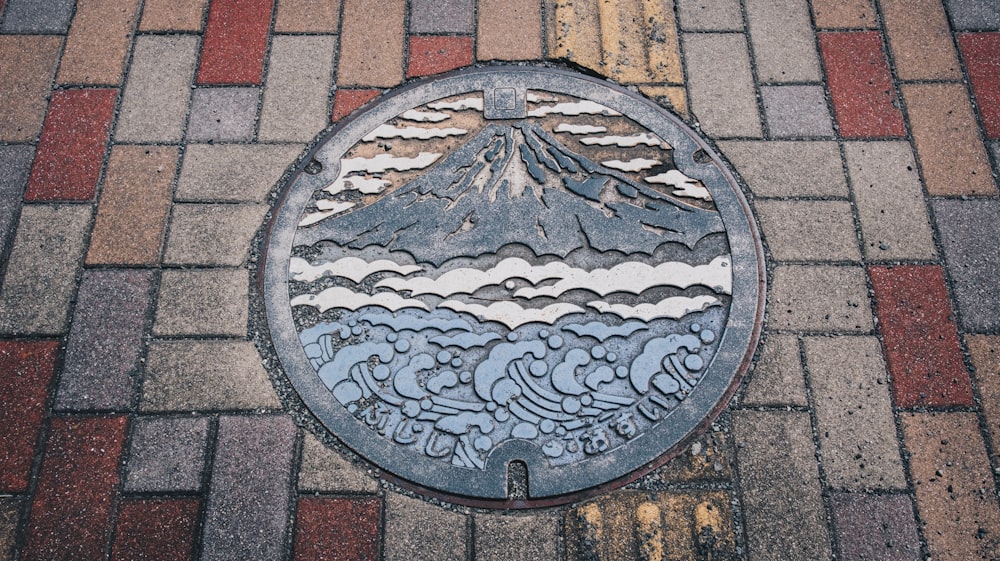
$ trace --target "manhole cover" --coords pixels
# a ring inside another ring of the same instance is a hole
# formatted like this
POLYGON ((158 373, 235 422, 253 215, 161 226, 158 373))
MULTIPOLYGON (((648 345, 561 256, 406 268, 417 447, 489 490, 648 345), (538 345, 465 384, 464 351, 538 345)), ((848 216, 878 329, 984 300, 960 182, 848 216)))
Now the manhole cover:
POLYGON ((551 69, 517 67, 469 70, 404 88, 324 137, 282 193, 267 240, 262 282, 270 336, 285 373, 309 410, 347 446, 401 480, 463 502, 512 506, 556 503, 587 489, 624 482, 649 468, 720 409, 752 356, 762 315, 762 253, 748 207, 730 173, 708 145, 680 121, 644 99, 599 80, 551 69))

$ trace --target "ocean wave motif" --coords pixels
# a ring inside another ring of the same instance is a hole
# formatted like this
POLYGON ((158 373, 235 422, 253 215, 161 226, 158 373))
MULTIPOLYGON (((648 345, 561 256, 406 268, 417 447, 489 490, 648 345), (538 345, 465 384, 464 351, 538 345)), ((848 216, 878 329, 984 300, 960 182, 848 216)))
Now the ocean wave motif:
POLYGON ((298 257, 292 257, 289 262, 289 276, 294 280, 304 282, 312 282, 324 276, 339 277, 347 278, 355 283, 359 283, 367 277, 378 272, 393 272, 405 276, 423 270, 420 266, 410 265, 401 265, 389 260, 377 260, 370 263, 356 257, 346 257, 333 261, 322 261, 314 266, 306 260, 298 257))
POLYGON ((375 287, 387 287, 399 292, 408 291, 414 296, 428 294, 434 294, 445 298, 458 294, 472 294, 483 287, 502 284, 511 279, 520 278, 535 284, 543 280, 563 278, 573 268, 561 262, 555 262, 540 266, 535 266, 520 258, 508 258, 501 261, 491 268, 484 271, 470 268, 461 268, 448 271, 437 278, 419 277, 407 279, 397 278, 383 279, 375 287))
POLYGON ((690 313, 703 311, 709 307, 721 305, 721 301, 713 296, 701 295, 693 297, 676 296, 667 298, 654 304, 646 303, 635 306, 620 304, 611 304, 601 301, 588 302, 587 306, 602 313, 613 314, 625 320, 638 319, 647 322, 659 318, 679 319, 690 313))
POLYGON ((500 323, 513 330, 525 324, 538 322, 552 325, 561 318, 567 315, 586 312, 581 308, 573 304, 565 303, 552 304, 543 308, 524 308, 513 302, 498 302, 485 306, 477 304, 470 304, 453 300, 446 300, 438 306, 455 311, 468 313, 484 321, 492 321, 500 323))
POLYGON ((610 326, 598 321, 593 321, 586 324, 571 324, 565 325, 563 329, 573 333, 579 337, 588 336, 603 342, 612 337, 628 337, 637 332, 649 329, 648 325, 642 322, 632 321, 616 326, 610 326))
POLYGON ((357 293, 342 287, 330 287, 315 295, 311 294, 302 294, 291 299, 290 305, 294 307, 302 305, 311 306, 322 312, 335 308, 354 311, 367 306, 378 306, 394 312, 408 308, 414 308, 429 311, 427 305, 419 300, 405 299, 394 293, 383 292, 372 295, 357 293))
POLYGON ((442 347, 456 346, 466 350, 475 347, 484 347, 492 341, 501 339, 500 335, 492 332, 486 332, 481 334, 473 333, 464 333, 454 336, 439 336, 428 339, 429 341, 442 347))
POLYGON ((452 319, 448 320, 437 318, 427 318, 410 315, 403 315, 397 316, 389 314, 377 314, 373 313, 360 316, 358 320, 374 325, 383 325, 389 327, 395 332, 410 331, 418 332, 428 329, 432 329, 444 333, 455 330, 470 332, 474 329, 469 323, 461 319, 452 319))

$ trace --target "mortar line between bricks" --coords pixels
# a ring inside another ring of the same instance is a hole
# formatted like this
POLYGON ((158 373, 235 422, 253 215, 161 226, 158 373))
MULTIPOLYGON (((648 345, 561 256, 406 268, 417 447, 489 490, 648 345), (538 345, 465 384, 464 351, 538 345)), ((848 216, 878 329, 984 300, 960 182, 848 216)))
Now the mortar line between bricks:
POLYGON ((103 559, 110 559, 117 536, 117 523, 124 490, 128 452, 131 446, 131 439, 133 422, 131 415, 125 413, 126 419, 121 451, 118 461, 118 484, 113 490, 111 502, 110 519, 108 522, 108 535, 105 545, 103 559))
MULTIPOLYGON (((289 561, 293 558, 295 538, 298 532, 297 518, 299 497, 297 490, 297 483, 303 445, 302 432, 296 424, 292 448, 292 456, 289 468, 290 472, 287 483, 287 491, 289 499, 286 513, 286 522, 282 537, 284 544, 284 560, 289 561)), ((282 413, 286 414, 282 408, 282 413)))
MULTIPOLYGON (((688 32, 681 29, 681 19, 679 15, 678 1, 673 1, 673 16, 675 24, 675 31, 677 43, 678 61, 680 65, 681 78, 683 82, 681 86, 684 92, 684 100, 685 104, 684 111, 687 117, 680 119, 694 129, 693 114, 690 109, 691 105, 690 100, 689 75, 687 66, 685 42, 682 37, 688 32)), ((744 192, 748 191, 745 185, 741 178, 737 177, 739 183, 744 192)), ((721 154, 714 142, 711 144, 717 155, 721 154)), ((734 166, 729 165, 729 169, 734 169, 734 166)))
POLYGON ((255 144, 259 139, 264 100, 264 91, 268 81, 268 77, 270 73, 275 33, 274 31, 276 20, 279 0, 272 0, 272 6, 271 15, 268 26, 266 44, 262 57, 263 57, 260 81, 257 93, 257 104, 255 110, 253 127, 249 144, 255 144))
MULTIPOLYGON (((959 35, 971 34, 969 31, 960 31, 953 29, 951 25, 952 19, 948 11, 948 2, 941 2, 949 26, 952 43, 956 53, 956 58, 962 78, 959 83, 964 84, 972 109, 973 115, 978 127, 981 141, 983 142, 988 162, 993 158, 992 152, 987 145, 990 140, 983 120, 975 90, 972 86, 965 55, 960 46, 958 39, 959 35)), ((993 171, 994 185, 999 188, 997 175, 993 171)), ((998 168, 991 165, 991 171, 998 168)), ((994 163, 1000 165, 1000 161, 994 163)))
POLYGON ((758 121, 760 125, 760 139, 771 140, 772 136, 770 130, 770 126, 766 116, 763 99, 760 91, 761 81, 759 74, 749 21, 747 5, 747 0, 740 0, 740 10, 744 29, 743 33, 746 45, 750 69, 753 82, 753 87, 754 101, 757 107, 757 111, 758 121))
MULTIPOLYGON (((893 419, 901 456, 904 479, 907 485, 910 502, 921 551, 922 559, 931 559, 928 542, 925 536, 925 532, 919 505, 916 499, 915 487, 910 462, 911 455, 908 449, 903 430, 901 412, 897 410, 895 392, 889 391, 890 399, 893 406, 893 419)), ((888 377, 891 384, 892 376, 887 367, 888 377)))
POLYGON ((191 560, 201 560, 204 549, 204 531, 208 515, 210 487, 215 460, 215 454, 218 438, 220 414, 212 412, 207 415, 207 427, 203 463, 203 470, 201 474, 198 507, 195 524, 191 556, 191 560))
POLYGON ((478 34, 479 26, 478 28, 479 18, 479 0, 470 0, 472 11, 472 22, 470 34, 472 38, 472 58, 474 66, 478 61, 478 42, 479 38, 478 34))
MULTIPOLYGON (((739 547, 741 543, 743 547, 741 556, 744 561, 753 561, 750 551, 748 530, 745 518, 745 501, 742 482, 741 468, 738 451, 741 445, 736 439, 734 434, 730 430, 732 452, 731 475, 733 486, 731 501, 734 509, 734 540, 737 545, 737 556, 741 553, 739 547)), ((731 417, 743 409, 737 408, 732 412, 731 417)), ((731 430, 734 423, 734 418, 730 425, 731 430)))

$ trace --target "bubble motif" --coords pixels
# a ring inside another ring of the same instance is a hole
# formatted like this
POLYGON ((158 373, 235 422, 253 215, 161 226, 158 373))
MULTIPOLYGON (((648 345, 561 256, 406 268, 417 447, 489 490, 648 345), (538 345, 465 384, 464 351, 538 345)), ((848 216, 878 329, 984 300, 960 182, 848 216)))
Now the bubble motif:
POLYGON ((437 354, 436 359, 440 364, 444 364, 449 363, 452 359, 452 355, 449 351, 442 350, 437 354))
POLYGON ((545 375, 548 371, 548 365, 544 361, 536 360, 530 364, 529 369, 530 374, 536 377, 540 377, 545 375))
POLYGON ((397 333, 391 332, 390 333, 386 335, 386 341, 390 343, 393 343, 397 341, 398 337, 397 333))
POLYGON ((562 347, 563 343, 563 337, 556 335, 551 335, 547 340, 549 347, 556 350, 562 347))
POLYGON ((394 347, 396 351, 401 353, 405 353, 409 350, 411 346, 408 340, 396 340, 394 347))
POLYGON ((555 422, 550 419, 543 419, 539 425, 539 428, 543 434, 549 434, 554 431, 556 427, 555 422))
POLYGON ((467 384, 471 382, 472 380, 472 373, 468 371, 464 371, 460 373, 459 378, 461 382, 467 384))
POLYGON ((381 381, 385 381, 390 377, 391 371, 389 367, 383 364, 380 364, 375 366, 372 370, 372 375, 376 380, 381 381))
POLYGON ((615 370, 615 375, 619 378, 624 378, 628 377, 629 373, 629 369, 624 366, 618 366, 615 370))
POLYGON ((591 350, 591 356, 596 359, 601 359, 606 356, 607 352, 605 348, 600 345, 596 345, 591 350))
POLYGON ((460 358, 457 357, 452 359, 450 363, 453 368, 458 368, 462 366, 463 362, 460 358))
POLYGON ((510 414, 506 409, 502 408, 497 408, 494 412, 494 418, 499 422, 504 423, 510 419, 510 414))
POLYGON ((608 362, 615 362, 618 358, 616 353, 612 352, 609 352, 605 357, 608 362))
POLYGON ((361 334, 363 331, 361 327, 361 326, 356 325, 351 328, 351 333, 356 336, 361 334))
POLYGON ((707 344, 714 342, 716 338, 714 331, 706 329, 706 330, 701 331, 700 336, 701 341, 707 344))
POLYGON ((699 371, 703 367, 704 363, 703 359, 699 355, 693 354, 689 354, 684 360, 684 364, 686 368, 692 371, 699 371))
POLYGON ((507 336, 507 340, 511 342, 514 342, 518 340, 518 334, 514 332, 509 332, 507 336))
POLYGON ((490 449, 493 445, 492 439, 484 435, 476 438, 474 442, 474 446, 477 450, 482 451, 486 451, 490 449))

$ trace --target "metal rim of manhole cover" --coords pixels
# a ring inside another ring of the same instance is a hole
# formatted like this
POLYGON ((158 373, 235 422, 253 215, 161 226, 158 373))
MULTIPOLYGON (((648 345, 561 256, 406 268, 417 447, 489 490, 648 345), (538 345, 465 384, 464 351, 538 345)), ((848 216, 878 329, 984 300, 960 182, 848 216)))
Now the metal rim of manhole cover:
POLYGON ((748 367, 758 339, 763 313, 765 279, 761 244, 749 207, 734 177, 708 143, 671 114, 642 97, 604 81, 560 69, 518 66, 469 69, 405 86, 323 136, 282 189, 264 242, 265 262, 259 273, 270 339, 282 369, 308 410, 341 442, 404 485, 457 503, 510 508, 557 504, 631 481, 663 462, 721 411, 748 367))

